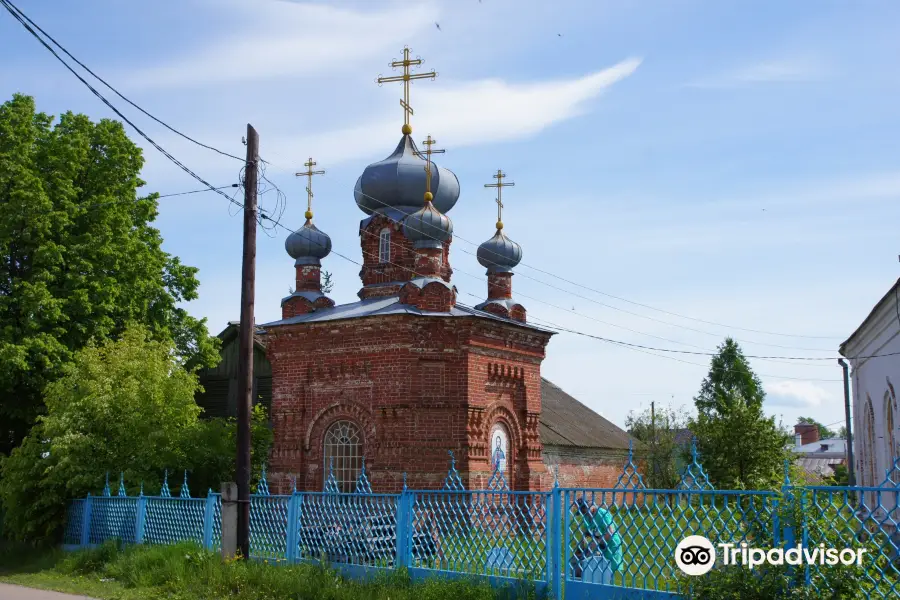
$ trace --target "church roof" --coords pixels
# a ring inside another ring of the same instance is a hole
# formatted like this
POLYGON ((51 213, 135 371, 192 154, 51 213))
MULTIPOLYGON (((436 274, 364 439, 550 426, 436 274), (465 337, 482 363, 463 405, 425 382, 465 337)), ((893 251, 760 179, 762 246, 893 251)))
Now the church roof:
POLYGON ((540 423, 540 434, 542 443, 546 446, 563 446, 628 450, 630 438, 628 433, 589 408, 548 380, 541 378, 541 391, 542 401, 540 423))
POLYGON ((373 316, 407 314, 438 318, 459 317, 476 317, 494 320, 551 334, 556 333, 551 330, 505 318, 467 306, 458 304, 453 306, 449 311, 443 312, 422 311, 413 305, 401 303, 398 295, 371 298, 330 308, 318 309, 312 312, 260 325, 265 328, 304 323, 322 322, 373 316))

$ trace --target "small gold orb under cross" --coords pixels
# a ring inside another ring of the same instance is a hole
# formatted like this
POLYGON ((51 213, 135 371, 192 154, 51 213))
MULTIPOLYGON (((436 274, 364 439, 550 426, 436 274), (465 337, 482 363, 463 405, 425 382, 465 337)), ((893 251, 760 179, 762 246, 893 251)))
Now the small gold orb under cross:
POLYGON ((325 170, 314 171, 313 168, 317 163, 313 161, 311 156, 308 161, 303 164, 307 167, 307 170, 303 172, 299 172, 294 175, 299 176, 306 176, 308 179, 308 183, 306 189, 308 196, 308 204, 305 216, 306 220, 311 220, 313 216, 311 209, 311 205, 313 196, 312 187, 312 177, 315 175, 325 174, 325 170))
POLYGON ((503 178, 507 176, 499 168, 493 177, 498 182, 490 184, 484 184, 484 187, 489 188, 497 188, 497 197, 495 200, 498 206, 498 217, 496 227, 498 231, 503 228, 502 217, 502 210, 503 206, 502 201, 502 188, 514 186, 515 182, 503 182, 503 178))
POLYGON ((404 94, 400 104, 404 111, 404 123, 401 130, 404 135, 409 135, 413 132, 410 123, 410 117, 414 112, 410 104, 409 94, 411 81, 418 79, 435 79, 438 74, 433 70, 429 72, 412 74, 409 68, 421 65, 424 61, 420 58, 410 59, 410 47, 404 47, 403 52, 403 60, 393 60, 389 65, 394 69, 402 66, 404 74, 387 77, 379 76, 375 81, 380 85, 389 82, 403 82, 404 88, 404 94))

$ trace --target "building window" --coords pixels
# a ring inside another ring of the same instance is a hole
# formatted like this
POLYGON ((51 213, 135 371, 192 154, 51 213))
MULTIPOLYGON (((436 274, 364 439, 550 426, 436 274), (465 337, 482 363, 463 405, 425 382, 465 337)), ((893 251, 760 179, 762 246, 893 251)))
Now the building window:
POLYGON ((867 393, 867 399, 864 418, 864 430, 865 442, 864 446, 865 452, 865 471, 868 481, 864 481, 863 486, 876 486, 881 482, 876 480, 876 455, 875 432, 875 425, 873 405, 871 399, 867 393))
POLYGON ((359 427, 351 421, 342 420, 334 423, 327 429, 324 439, 324 472, 323 485, 329 474, 329 470, 333 468, 333 475, 340 492, 349 493, 354 491, 356 482, 361 470, 362 462, 362 437, 359 427))
POLYGON ((884 393, 885 429, 885 445, 886 463, 885 467, 890 473, 890 478, 895 484, 900 480, 900 475, 893 470, 894 462, 896 459, 896 439, 894 423, 894 399, 892 396, 892 386, 884 393))
POLYGON ((386 228, 379 233, 379 263, 389 263, 391 260, 391 233, 390 229, 386 228))

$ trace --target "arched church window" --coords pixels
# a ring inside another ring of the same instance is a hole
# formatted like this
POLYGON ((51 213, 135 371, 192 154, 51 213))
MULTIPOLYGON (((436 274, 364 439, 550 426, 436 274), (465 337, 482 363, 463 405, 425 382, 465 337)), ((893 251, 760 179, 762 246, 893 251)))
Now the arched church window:
POLYGON ((510 456, 509 455, 509 436, 508 431, 504 424, 498 422, 492 427, 490 440, 491 456, 491 464, 492 472, 499 470, 503 475, 507 482, 510 483, 508 469, 510 456))
POLYGON ((332 424, 327 430, 324 437, 324 475, 323 480, 328 477, 329 469, 333 467, 333 475, 340 492, 349 493, 355 490, 356 481, 361 471, 362 463, 363 440, 359 427, 351 421, 341 420, 332 424))
POLYGON ((381 230, 379 237, 379 263, 389 263, 391 260, 391 233, 390 229, 386 228, 381 230))
POLYGON ((864 447, 865 453, 865 471, 868 481, 863 482, 865 486, 877 486, 880 482, 876 476, 877 471, 876 464, 875 423, 873 405, 871 399, 867 393, 867 399, 864 418, 864 429, 865 443, 864 447))
POLYGON ((888 384, 889 388, 884 393, 885 429, 884 436, 886 448, 886 463, 885 468, 891 471, 891 480, 896 483, 900 478, 900 474, 893 472, 893 464, 896 458, 897 448, 895 428, 895 409, 896 400, 893 394, 893 387, 888 378, 888 384))

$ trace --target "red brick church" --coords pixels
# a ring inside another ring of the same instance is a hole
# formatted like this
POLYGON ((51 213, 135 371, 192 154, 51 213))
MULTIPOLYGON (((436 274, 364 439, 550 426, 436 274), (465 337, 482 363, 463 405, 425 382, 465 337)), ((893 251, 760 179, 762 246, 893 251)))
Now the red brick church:
MULTIPOLYGON (((460 197, 460 183, 454 173, 431 162, 431 137, 424 152, 418 151, 407 122, 398 145, 388 157, 367 167, 355 184, 355 204, 366 216, 358 225, 363 262, 358 302, 337 305, 321 291, 320 266, 331 250, 331 239, 313 224, 313 213, 308 209, 305 224, 286 239, 286 251, 295 261, 296 291, 282 301, 282 319, 262 325, 257 339, 257 388, 270 407, 274 443, 268 466, 270 489, 286 493, 295 478, 298 490, 322 490, 330 466, 341 489, 351 492, 363 463, 375 492, 396 492, 402 488, 404 473, 410 489, 439 489, 447 476, 452 450, 462 482, 469 489, 483 488, 497 459, 512 490, 547 490, 555 480, 551 465, 558 467, 560 485, 612 487, 621 472, 630 436, 540 376, 541 363, 554 332, 528 323, 524 307, 512 293, 513 270, 523 257, 521 247, 506 236, 498 214, 495 234, 478 248, 477 259, 487 270, 486 300, 474 307, 458 303, 450 259, 453 228, 448 215, 460 197)), ((228 361, 200 376, 207 391, 197 400, 210 412, 233 413, 233 361, 228 361)), ((223 331, 223 356, 234 354, 235 325, 223 331)), ((501 172, 497 172, 498 206, 503 184, 501 172)))

